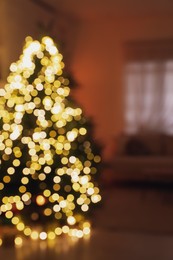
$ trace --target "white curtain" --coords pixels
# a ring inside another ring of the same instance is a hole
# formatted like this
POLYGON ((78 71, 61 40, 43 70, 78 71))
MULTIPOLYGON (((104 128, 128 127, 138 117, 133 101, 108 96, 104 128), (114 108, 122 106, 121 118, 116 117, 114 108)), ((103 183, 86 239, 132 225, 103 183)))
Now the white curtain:
POLYGON ((173 60, 153 61, 148 61, 144 61, 136 62, 130 62, 126 65, 125 74, 125 132, 132 134, 136 133, 140 131, 145 131, 160 132, 168 134, 173 134, 173 60))

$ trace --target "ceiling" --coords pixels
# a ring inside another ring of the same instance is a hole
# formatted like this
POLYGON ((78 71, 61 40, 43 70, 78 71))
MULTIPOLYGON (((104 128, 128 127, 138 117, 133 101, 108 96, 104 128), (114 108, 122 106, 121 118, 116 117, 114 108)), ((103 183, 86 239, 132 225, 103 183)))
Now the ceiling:
POLYGON ((73 14, 81 18, 86 19, 93 18, 99 16, 103 16, 107 15, 114 16, 133 15, 152 14, 173 14, 173 0, 62 0, 32 0, 39 3, 43 2, 53 7, 53 9, 57 12, 61 11, 73 14))

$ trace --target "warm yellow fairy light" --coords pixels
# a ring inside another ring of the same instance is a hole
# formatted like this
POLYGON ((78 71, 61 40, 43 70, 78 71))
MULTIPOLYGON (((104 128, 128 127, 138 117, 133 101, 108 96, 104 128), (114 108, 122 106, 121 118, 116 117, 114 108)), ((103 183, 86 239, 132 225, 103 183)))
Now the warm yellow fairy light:
POLYGON ((4 184, 2 183, 0 183, 0 190, 3 190, 4 188, 4 184))
POLYGON ((6 218, 11 219, 13 216, 13 212, 11 211, 9 211, 5 213, 6 218))
POLYGON ((24 229, 24 233, 26 236, 30 236, 32 232, 30 228, 29 229, 28 227, 24 229))
POLYGON ((74 225, 76 223, 76 219, 72 216, 69 216, 67 219, 68 224, 70 225, 74 225))
MULTIPOLYGON (((0 180, 0 191, 5 194, 5 188, 16 178, 20 178, 18 184, 13 186, 17 189, 12 196, 2 196, 0 211, 0 215, 4 215, 8 219, 15 225, 18 231, 22 231, 24 235, 29 236, 33 239, 39 239, 43 240, 48 239, 52 240, 63 233, 79 238, 90 234, 90 225, 84 221, 84 215, 90 208, 90 204, 97 203, 101 200, 100 192, 92 177, 97 171, 96 164, 101 160, 100 156, 93 154, 91 143, 87 139, 87 130, 85 127, 85 121, 80 108, 72 108, 67 98, 70 93, 69 80, 65 78, 62 73, 64 66, 61 55, 51 38, 46 36, 42 38, 41 42, 33 40, 30 36, 26 38, 26 44, 23 53, 18 61, 11 64, 10 71, 5 88, 0 90, 0 116, 2 120, 2 129, 0 132, 0 147, 1 159, 0 164, 9 163, 5 171, 4 171, 0 180), (31 210, 27 217, 32 222, 40 220, 41 213, 47 222, 49 217, 54 218, 56 222, 61 226, 57 227, 52 224, 52 229, 44 231, 38 223, 38 230, 33 230, 31 226, 24 222, 22 215, 33 202, 36 205, 34 210, 31 210), (39 190, 36 194, 32 194, 31 183, 36 183, 39 190), (37 75, 35 68, 36 68, 35 59, 39 61, 41 68, 37 75), (80 149, 81 153, 78 157, 75 149, 80 149), (25 121, 29 122, 25 130, 25 121), (30 79, 34 74, 35 78, 31 80, 30 79), (75 215, 76 210, 81 212, 75 215), (27 118, 31 118, 31 122, 27 118), (49 187, 49 180, 51 184, 49 187)), ((21 237, 17 237, 14 242, 18 246, 22 245, 21 237)))
POLYGON ((58 226, 55 230, 55 234, 58 236, 62 234, 62 229, 59 227, 58 226))
POLYGON ((86 212, 86 210, 87 212, 89 208, 87 204, 83 204, 81 207, 82 211, 86 212))
POLYGON ((29 194, 26 193, 22 195, 22 200, 25 202, 27 202, 30 198, 29 194))
POLYGON ((55 233, 51 231, 51 233, 50 231, 47 235, 48 239, 53 240, 56 238, 56 234, 55 233))
POLYGON ((89 235, 90 233, 90 228, 88 227, 84 227, 83 231, 84 235, 89 235))
POLYGON ((32 231, 31 236, 31 237, 33 240, 37 240, 39 237, 39 233, 36 231, 32 231))
POLYGON ((44 205, 46 201, 44 197, 42 195, 38 195, 36 198, 36 203, 39 205, 37 206, 41 206, 44 205))
POLYGON ((54 212, 59 212, 61 209, 62 208, 58 205, 54 205, 53 208, 54 212))
POLYGON ((52 210, 48 208, 47 207, 44 211, 45 216, 50 216, 52 214, 52 210))
POLYGON ((18 210, 22 210, 24 207, 24 205, 22 201, 20 201, 16 203, 16 207, 18 210))
POLYGON ((16 227, 19 231, 23 231, 25 227, 24 223, 20 222, 16 225, 16 227))
POLYGON ((45 189, 43 193, 45 197, 49 197, 51 194, 50 190, 46 189, 46 191, 45 189))
POLYGON ((13 217, 12 219, 12 223, 15 225, 17 225, 19 222, 20 221, 18 217, 13 217))
POLYGON ((62 232, 64 233, 68 233, 69 231, 69 227, 66 225, 62 227, 62 232))
POLYGON ((82 230, 78 230, 76 233, 76 237, 81 238, 82 238, 84 234, 83 234, 82 230))
POLYGON ((4 176, 3 180, 5 183, 9 183, 11 180, 10 176, 4 176))
POLYGON ((23 242, 23 239, 20 237, 16 237, 14 241, 15 245, 18 246, 22 246, 23 242))

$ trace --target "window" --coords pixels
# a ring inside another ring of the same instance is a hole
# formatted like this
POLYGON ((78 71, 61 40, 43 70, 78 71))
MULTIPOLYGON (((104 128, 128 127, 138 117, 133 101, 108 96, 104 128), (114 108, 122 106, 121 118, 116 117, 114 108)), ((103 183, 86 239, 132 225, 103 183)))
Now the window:
MULTIPOLYGON (((161 56, 157 48, 155 49, 153 45, 149 52, 145 51, 140 55, 139 48, 137 52, 137 56, 135 56, 135 49, 129 53, 132 54, 131 58, 127 59, 125 70, 125 132, 130 134, 134 134, 140 131, 144 131, 160 132, 169 134, 173 134, 173 57, 171 52, 172 58, 168 58, 169 54, 164 57, 165 53, 161 56), (152 58, 151 59, 147 53, 152 53, 152 58), (150 51, 153 47, 153 52, 150 51)), ((164 49, 167 50, 166 48, 160 48, 160 51, 164 49)), ((173 44, 172 47, 173 50, 173 44)))

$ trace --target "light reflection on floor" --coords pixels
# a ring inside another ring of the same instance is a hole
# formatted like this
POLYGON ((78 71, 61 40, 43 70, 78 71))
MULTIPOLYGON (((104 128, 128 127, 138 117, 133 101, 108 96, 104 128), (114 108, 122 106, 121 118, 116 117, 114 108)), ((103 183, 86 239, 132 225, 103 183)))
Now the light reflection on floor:
POLYGON ((73 240, 67 237, 62 237, 64 238, 59 238, 53 241, 47 241, 49 242, 43 241, 39 241, 41 242, 35 241, 31 241, 28 245, 27 241, 24 241, 23 247, 19 247, 15 249, 16 255, 16 259, 18 260, 22 260, 27 259, 25 260, 36 259, 58 259, 61 255, 61 259, 68 259, 68 257, 67 257, 70 251, 70 256, 72 253, 72 257, 74 257, 74 251, 77 245, 78 241, 73 240), (32 259, 31 257, 32 254, 32 259))
POLYGON ((0 260, 86 260, 159 260, 173 260, 173 191, 149 189, 131 189, 127 188, 119 188, 107 189, 104 193, 104 199, 102 208, 97 210, 94 219, 94 227, 90 239, 71 240, 70 238, 65 237, 57 239, 48 243, 44 241, 37 242, 25 240, 22 247, 17 248, 13 247, 0 247, 0 260))

